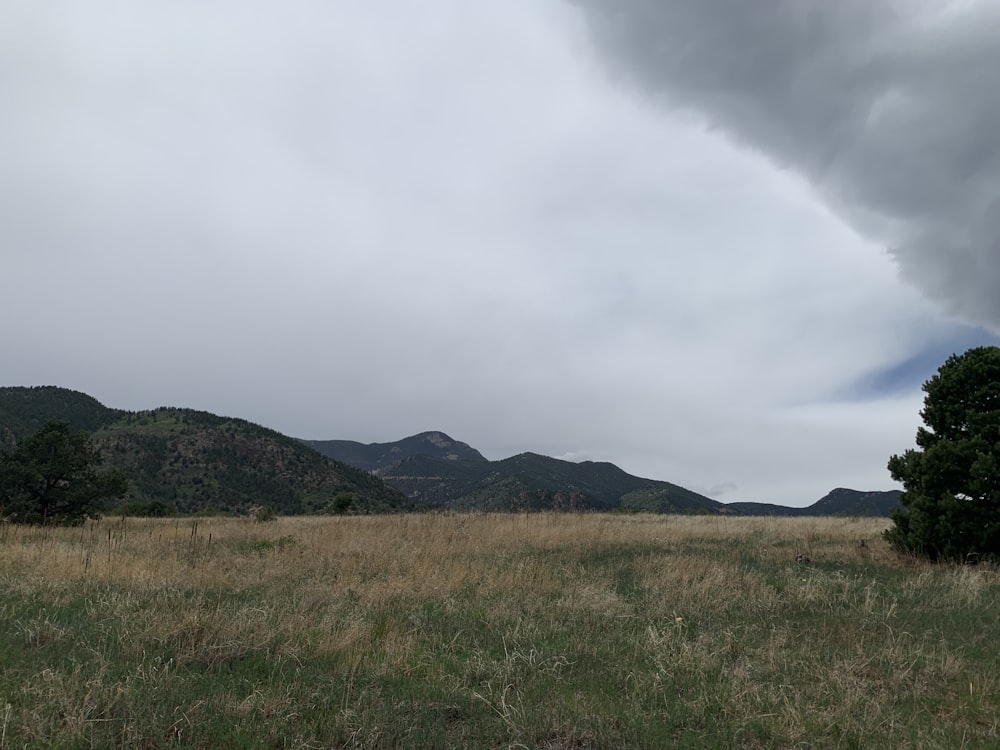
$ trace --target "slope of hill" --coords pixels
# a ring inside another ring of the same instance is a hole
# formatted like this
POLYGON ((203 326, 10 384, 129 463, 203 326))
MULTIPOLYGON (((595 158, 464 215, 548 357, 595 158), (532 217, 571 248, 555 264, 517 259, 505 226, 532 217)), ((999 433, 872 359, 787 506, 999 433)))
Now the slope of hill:
POLYGON ((723 506, 722 512, 745 516, 857 516, 888 517, 891 509, 899 506, 900 490, 878 491, 868 492, 842 488, 837 488, 810 506, 799 508, 763 503, 746 502, 730 503, 723 506))
POLYGON ((889 516, 889 512, 892 508, 899 507, 899 499, 902 493, 898 490, 865 492, 851 489, 837 488, 809 507, 810 515, 871 516, 889 516))
POLYGON ((411 456, 379 472, 382 479, 422 505, 467 510, 599 510, 630 509, 657 512, 688 512, 715 513, 721 504, 673 484, 634 477, 610 463, 593 462, 573 463, 531 453, 525 453, 500 461, 443 460, 424 455, 411 456))
POLYGON ((368 471, 375 471, 384 469, 404 459, 414 456, 427 456, 444 460, 484 462, 488 459, 465 443, 454 440, 444 433, 437 431, 428 431, 390 443, 377 443, 365 444, 349 440, 301 440, 308 446, 328 457, 368 471))
POLYGON ((491 462, 467 445, 438 432, 425 432, 396 442, 367 444, 346 440, 302 441, 345 462, 374 472, 421 507, 442 507, 467 510, 569 509, 574 510, 640 510, 671 513, 721 513, 745 516, 863 515, 888 517, 889 508, 897 504, 899 491, 873 492, 837 489, 807 508, 748 502, 724 504, 671 483, 631 476, 613 464, 596 462, 573 463, 531 453, 491 462))
POLYGON ((173 503, 182 513, 203 510, 244 511, 255 505, 263 505, 283 514, 321 513, 329 510, 335 496, 346 492, 354 496, 352 508, 372 512, 395 510, 409 505, 403 496, 369 473, 326 458, 292 438, 246 421, 185 409, 163 408, 127 415, 95 433, 95 438, 110 465, 122 470, 131 481, 137 500, 173 503))
POLYGON ((133 501, 170 503, 183 512, 240 511, 259 504, 283 513, 311 513, 327 511, 336 496, 353 496, 352 510, 368 512, 441 507, 468 510, 635 510, 672 513, 727 513, 735 515, 886 515, 898 503, 899 491, 867 492, 838 488, 806 509, 758 503, 721 503, 671 483, 632 476, 612 464, 597 462, 572 463, 528 452, 492 463, 475 449, 440 432, 425 432, 395 442, 366 444, 347 440, 310 441, 294 439, 251 423, 192 410, 167 408, 135 413, 109 408, 86 394, 51 386, 0 388, 0 450, 6 450, 53 418, 68 421, 72 429, 91 431, 111 467, 122 469, 130 480, 133 501))
POLYGON ((721 513, 739 516, 780 516, 787 517, 804 515, 804 508, 785 506, 767 503, 749 502, 731 502, 723 505, 721 513))
POLYGON ((80 392, 53 386, 33 387, 0 387, 0 450, 10 450, 17 441, 34 433, 50 420, 56 419, 68 422, 71 429, 91 432, 121 416, 124 412, 106 407, 91 396, 80 392))
POLYGON ((411 505, 403 495, 369 473, 322 456, 299 441, 244 420, 227 418, 193 410, 165 408, 135 413, 109 409, 87 395, 56 388, 33 389, 7 388, 0 390, 0 431, 15 440, 30 434, 50 418, 69 421, 71 428, 90 430, 109 467, 121 469, 130 481, 130 501, 172 505, 182 512, 243 512, 254 506, 264 506, 284 514, 321 513, 330 509, 334 499, 346 492, 352 498, 351 511, 378 512, 406 509, 411 505))

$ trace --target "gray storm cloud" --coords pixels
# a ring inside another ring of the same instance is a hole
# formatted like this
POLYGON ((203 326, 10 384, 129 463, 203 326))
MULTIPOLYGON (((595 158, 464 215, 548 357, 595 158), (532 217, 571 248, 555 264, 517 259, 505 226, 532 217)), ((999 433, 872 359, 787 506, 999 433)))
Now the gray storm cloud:
POLYGON ((851 0, 571 0, 584 11, 593 40, 613 70, 671 109, 696 111, 712 127, 810 181, 824 201, 857 232, 889 249, 903 277, 955 316, 1000 331, 1000 105, 1000 4, 989 0, 959 2, 851 0))

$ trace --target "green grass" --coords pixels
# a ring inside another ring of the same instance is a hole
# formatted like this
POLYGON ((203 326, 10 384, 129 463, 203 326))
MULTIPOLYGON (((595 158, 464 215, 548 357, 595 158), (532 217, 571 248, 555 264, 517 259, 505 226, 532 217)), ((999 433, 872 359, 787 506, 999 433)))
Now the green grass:
POLYGON ((999 746, 1000 581, 994 568, 935 567, 896 557, 879 540, 875 521, 575 515, 483 516, 445 515, 281 520, 268 525, 236 519, 114 521, 85 529, 0 529, 0 749, 28 747, 83 748, 480 748, 985 748, 999 746), (798 552, 810 554, 810 565, 795 563, 798 552))

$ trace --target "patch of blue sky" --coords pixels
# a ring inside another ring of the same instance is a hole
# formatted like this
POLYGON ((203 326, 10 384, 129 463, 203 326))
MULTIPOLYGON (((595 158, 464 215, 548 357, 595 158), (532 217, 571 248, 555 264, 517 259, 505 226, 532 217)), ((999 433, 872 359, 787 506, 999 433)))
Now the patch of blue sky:
POLYGON ((940 366, 953 354, 960 354, 972 348, 983 346, 1000 346, 1000 337, 982 327, 957 324, 949 336, 929 342, 924 348, 907 358, 893 364, 869 372, 846 387, 838 396, 843 399, 852 401, 871 400, 893 396, 920 389, 925 382, 935 375, 940 366))

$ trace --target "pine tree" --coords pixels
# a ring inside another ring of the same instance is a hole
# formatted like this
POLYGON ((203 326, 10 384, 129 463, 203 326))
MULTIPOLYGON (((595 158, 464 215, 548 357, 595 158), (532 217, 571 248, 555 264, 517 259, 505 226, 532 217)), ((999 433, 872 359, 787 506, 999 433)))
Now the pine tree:
POLYGON ((126 478, 119 471, 97 472, 103 458, 86 432, 71 433, 67 422, 49 421, 36 433, 18 443, 13 452, 0 454, 0 518, 13 523, 74 525, 99 514, 106 500, 124 495, 129 487, 126 478))
POLYGON ((923 387, 926 396, 921 416, 926 426, 919 428, 916 437, 917 448, 891 457, 888 467, 894 479, 903 483, 902 507, 891 512, 895 526, 885 532, 885 538, 897 548, 931 559, 969 562, 988 559, 1000 559, 1000 347, 979 347, 949 358, 923 387))

